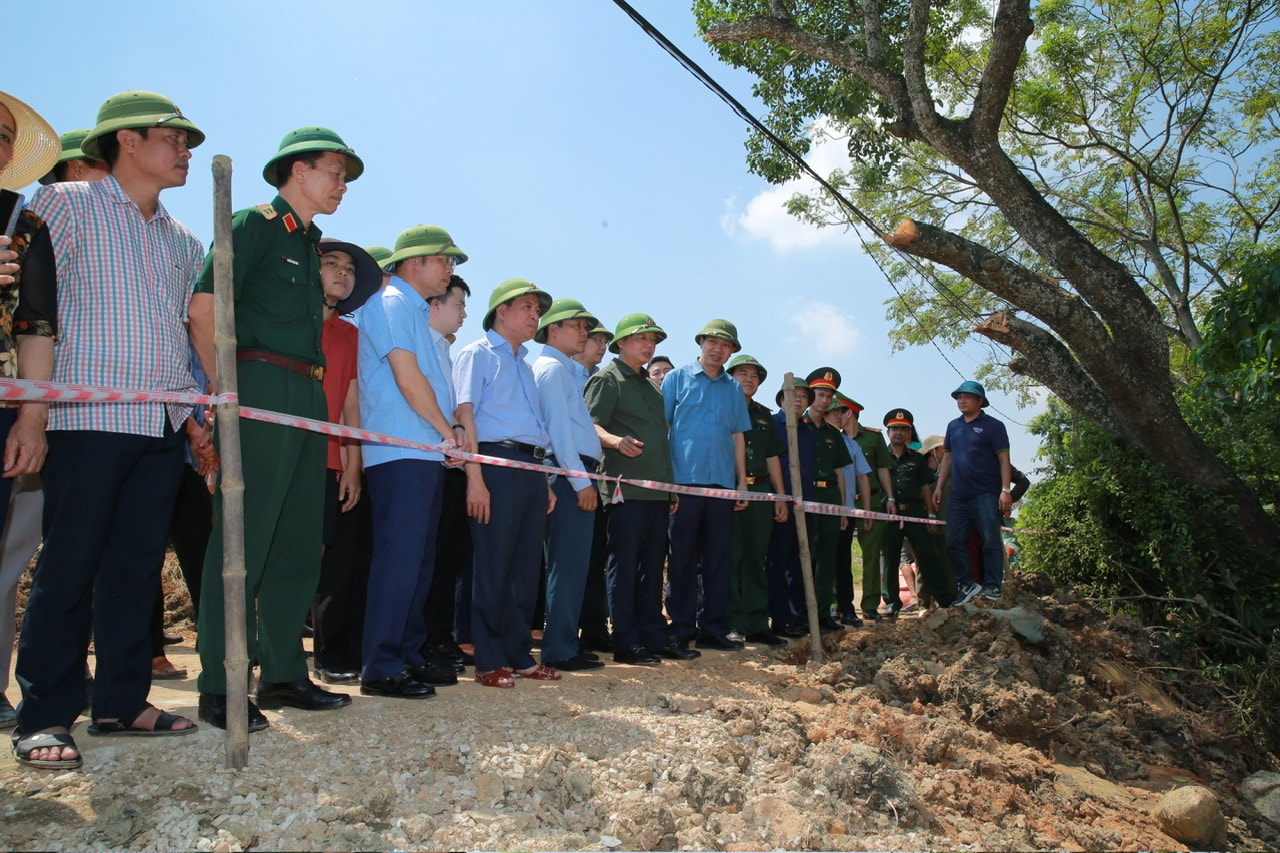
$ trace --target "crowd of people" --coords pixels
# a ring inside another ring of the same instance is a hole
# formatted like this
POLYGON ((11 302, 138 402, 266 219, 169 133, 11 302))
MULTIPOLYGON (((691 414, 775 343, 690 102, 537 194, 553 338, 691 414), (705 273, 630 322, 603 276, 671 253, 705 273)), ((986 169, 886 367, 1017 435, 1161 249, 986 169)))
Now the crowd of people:
MULTIPOLYGON (((712 318, 694 338, 698 357, 680 366, 655 351, 667 334, 647 313, 628 314, 609 328, 578 299, 557 298, 526 279, 507 279, 489 293, 479 339, 453 349, 472 293, 456 270, 469 257, 439 225, 408 227, 388 249, 323 238, 315 218, 334 213, 365 165, 336 131, 311 125, 287 133, 261 173, 276 197, 233 215, 236 388, 241 405, 373 431, 402 441, 361 441, 252 419, 240 422, 247 656, 260 675, 247 709, 250 732, 270 725, 261 709, 339 710, 352 696, 325 685, 357 685, 361 695, 420 701, 471 667, 478 684, 501 689, 616 663, 648 667, 807 635, 809 625, 782 390, 771 409, 755 399, 769 373, 743 349, 733 322, 712 318), (302 638, 314 635, 310 665, 302 638)), ((0 549, 0 688, 6 688, 17 576, 43 539, 17 647, 18 708, 0 693, 0 726, 13 727, 12 750, 20 764, 56 770, 81 766, 71 724, 87 711, 90 736, 179 736, 196 731, 196 722, 148 703, 152 677, 166 677, 159 571, 172 542, 197 614, 199 720, 227 727, 226 619, 220 571, 225 551, 218 426, 207 408, 180 402, 23 402, 0 409, 4 462, 0 506, 11 506, 0 549), (92 638, 97 672, 86 668, 92 638)), ((0 244, 0 328, 3 377, 107 387, 215 394, 228 387, 214 352, 214 262, 198 238, 167 212, 159 196, 183 184, 202 131, 162 94, 130 90, 105 101, 92 128, 58 136, 26 103, 0 91, 0 187, 43 183, 0 244)), ((838 631, 904 611, 897 574, 905 539, 919 576, 918 595, 942 608, 1000 595, 1004 568, 999 524, 1012 505, 1008 439, 980 384, 967 380, 954 393, 960 417, 921 443, 909 409, 889 409, 880 429, 860 424, 863 406, 840 392, 840 372, 821 366, 795 385, 796 450, 803 500, 897 516, 892 521, 845 511, 803 513, 821 631, 838 631), (854 603, 853 537, 860 545, 862 601, 854 603)))

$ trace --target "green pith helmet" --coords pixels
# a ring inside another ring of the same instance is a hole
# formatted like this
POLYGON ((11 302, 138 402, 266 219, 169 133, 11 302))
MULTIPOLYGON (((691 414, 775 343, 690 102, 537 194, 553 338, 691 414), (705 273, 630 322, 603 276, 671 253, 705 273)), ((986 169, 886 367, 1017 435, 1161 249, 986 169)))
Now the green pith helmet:
POLYGON ((410 258, 435 255, 448 255, 454 257, 456 264, 466 263, 468 256, 455 244, 447 231, 439 226, 429 225, 417 225, 403 231, 397 238, 394 251, 383 263, 384 271, 393 272, 395 265, 410 258))
POLYGON ((651 333, 657 336, 657 343, 664 341, 667 336, 664 330, 649 315, 641 313, 634 313, 624 316, 618 323, 613 339, 608 348, 611 353, 616 354, 620 352, 618 345, 620 340, 631 335, 641 333, 651 333))
POLYGON ((728 341, 733 347, 735 353, 741 350, 741 345, 738 339, 736 326, 732 322, 722 319, 715 319, 708 322, 702 331, 695 336, 695 343, 700 346, 706 337, 714 337, 728 341))
MULTIPOLYGON (((793 382, 794 388, 797 393, 803 392, 806 396, 809 403, 813 401, 813 395, 812 390, 806 381, 793 377, 793 382)), ((785 388, 781 388, 777 393, 775 397, 775 405, 782 407, 785 394, 785 388)))
MULTIPOLYGON (((59 138, 61 149, 61 153, 54 166, 74 159, 85 158, 81 145, 88 133, 89 129, 76 129, 63 134, 59 138)), ((38 180, 43 185, 53 184, 56 180, 55 171, 52 169, 38 180)))
POLYGON ((139 90, 131 90, 113 96, 104 103, 97 114, 97 125, 82 139, 81 148, 84 156, 91 159, 104 160, 99 144, 102 138, 119 130, 158 127, 182 129, 187 132, 187 147, 192 150, 204 142, 205 136, 191 121, 186 118, 172 101, 157 93, 139 90))
POLYGON ((984 387, 978 382, 971 380, 965 380, 951 395, 953 399, 957 398, 959 394, 964 393, 973 394, 981 399, 980 408, 985 408, 990 405, 986 395, 984 387))
POLYGON ((747 354, 743 354, 737 356, 730 361, 726 368, 727 372, 732 376, 737 368, 744 366, 753 366, 760 372, 760 382, 762 385, 767 376, 767 372, 763 365, 756 359, 752 356, 747 354))
POLYGON ((812 391, 821 388, 828 388, 834 392, 839 386, 841 382, 841 377, 838 371, 831 367, 821 367, 807 374, 806 381, 812 391))
POLYGON ((588 337, 592 337, 599 334, 602 334, 607 336, 608 341, 612 341, 614 337, 614 333, 603 325, 603 323, 597 321, 597 324, 589 330, 588 337))
POLYGON ((384 267, 387 261, 393 253, 391 249, 380 245, 366 246, 365 251, 377 262, 380 268, 384 267))
POLYGON ((548 335, 547 328, 554 323, 576 319, 583 319, 587 321, 587 328, 590 330, 599 324, 598 319, 591 315, 579 301, 573 299, 566 298, 553 301, 541 318, 539 326, 534 338, 535 343, 546 344, 548 335))
POLYGON ((12 146, 10 160, 0 171, 0 188, 18 191, 48 172, 56 161, 59 148, 58 138, 51 125, 23 101, 6 92, 0 91, 0 101, 13 115, 17 137, 9 142, 12 146))
POLYGON ((276 164, 281 160, 293 155, 312 152, 333 152, 344 155, 347 159, 346 180, 352 182, 359 178, 363 172, 365 166, 353 149, 348 146, 337 133, 330 129, 316 126, 307 126, 290 131, 281 141, 278 152, 268 161, 263 170, 263 177, 270 185, 279 187, 275 170, 276 164))
POLYGON ((552 303, 552 297, 532 283, 524 279, 518 278, 511 278, 499 284, 491 294, 488 309, 482 323, 483 331, 491 330, 497 309, 503 304, 524 295, 531 294, 537 296, 541 313, 545 314, 549 309, 552 303))

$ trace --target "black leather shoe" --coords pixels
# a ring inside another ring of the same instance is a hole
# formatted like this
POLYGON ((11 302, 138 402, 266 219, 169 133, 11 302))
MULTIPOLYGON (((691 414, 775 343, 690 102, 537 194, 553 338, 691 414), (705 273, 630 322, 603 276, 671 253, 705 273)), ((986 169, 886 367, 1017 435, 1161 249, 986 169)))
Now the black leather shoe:
POLYGON ((581 653, 567 660, 559 661, 542 661, 543 665, 561 671, 587 671, 602 668, 605 664, 594 656, 588 658, 581 653))
POLYGON ((425 667, 407 666, 406 671, 417 681, 427 685, 442 686, 454 685, 458 683, 456 670, 453 666, 443 667, 428 662, 425 667))
POLYGON ((784 625, 780 626, 775 624, 772 630, 778 635, 784 638, 793 639, 801 638, 807 636, 808 632, 802 627, 798 625, 784 625))
POLYGON ((880 621, 881 617, 879 613, 875 611, 863 611, 862 620, 874 622, 880 621))
POLYGON ((409 672, 406 671, 394 676, 361 683, 361 693, 365 695, 386 697, 390 698, 421 699, 434 695, 436 691, 431 685, 422 683, 414 678, 409 672))
POLYGON ((162 636, 163 645, 168 646, 181 644, 183 640, 182 635, 168 634, 167 633, 162 636))
POLYGON ((577 656, 585 659, 589 661, 601 661, 602 659, 599 655, 589 651, 580 651, 577 656))
POLYGON ((285 683, 277 683, 260 681, 256 697, 258 704, 263 708, 269 709, 287 706, 310 711, 332 710, 344 707, 351 703, 351 698, 347 694, 330 692, 316 685, 306 677, 297 681, 285 683))
POLYGON ((746 635, 746 639, 753 643, 775 646, 787 645, 787 641, 769 629, 765 629, 760 631, 751 633, 746 635))
POLYGON ((670 639, 660 648, 653 650, 653 654, 672 660, 691 660, 702 656, 699 651, 688 648, 688 641, 670 639))
MULTIPOLYGON (((223 694, 200 693, 199 697, 198 712, 198 718, 218 728, 225 730, 227 722, 227 697, 223 694)), ((248 700, 248 732, 254 732, 263 730, 269 727, 269 722, 252 700, 248 700)))
POLYGON ((726 651, 736 651, 744 649, 744 643, 735 640, 731 640, 722 635, 717 635, 703 634, 698 637, 696 645, 701 649, 712 649, 726 651))
POLYGON ((358 683, 360 676, 359 670, 333 670, 322 667, 316 667, 315 672, 316 676, 323 682, 330 684, 349 684, 358 683))
POLYGON ((580 640, 580 647, 585 650, 603 653, 611 653, 615 650, 611 637, 607 635, 591 635, 583 634, 580 640))
POLYGON ((641 645, 627 649, 620 649, 614 652, 613 657, 614 661, 623 664, 646 666, 655 666, 661 664, 661 659, 656 655, 651 653, 641 645))
POLYGON ((820 633, 831 633, 845 630, 840 624, 830 616, 821 616, 818 621, 820 633))

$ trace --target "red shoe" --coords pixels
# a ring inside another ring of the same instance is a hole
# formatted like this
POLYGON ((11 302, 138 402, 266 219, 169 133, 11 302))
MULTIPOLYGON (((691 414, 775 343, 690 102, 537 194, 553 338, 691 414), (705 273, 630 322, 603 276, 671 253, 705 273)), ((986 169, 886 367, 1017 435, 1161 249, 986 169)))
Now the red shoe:
POLYGON ((515 670, 510 673, 515 677, 546 681, 554 681, 561 680, 562 676, 558 671, 542 664, 538 664, 531 669, 526 671, 515 670))
POLYGON ((475 676, 475 680, 484 686, 504 688, 512 688, 515 684, 512 671, 506 668, 499 668, 495 670, 483 673, 477 672, 475 676))

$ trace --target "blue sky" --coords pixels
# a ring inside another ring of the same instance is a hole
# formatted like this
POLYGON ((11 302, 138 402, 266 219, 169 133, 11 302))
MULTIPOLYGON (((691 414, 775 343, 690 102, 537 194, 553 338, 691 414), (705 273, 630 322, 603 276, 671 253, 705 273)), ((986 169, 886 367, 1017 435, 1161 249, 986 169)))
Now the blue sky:
MULTIPOLYGON (((59 132, 92 125, 102 100, 125 89, 149 89, 168 95, 206 134, 186 187, 165 192, 164 204, 208 243, 212 236, 210 158, 220 152, 233 158, 235 208, 270 200, 274 192, 260 175, 286 131, 315 123, 336 129, 366 162, 337 214, 317 220, 327 235, 358 243, 392 245, 398 232, 419 223, 443 225, 472 259, 457 270, 474 289, 461 341, 475 338, 492 287, 513 275, 530 279, 553 295, 578 298, 610 327, 627 312, 649 312, 670 335, 658 349, 680 364, 697 357, 693 338, 709 318, 735 321, 745 349, 770 371, 761 395, 770 405, 784 373, 832 365, 844 375, 843 390, 865 405, 864 422, 878 425, 887 409, 911 408, 922 435, 941 431, 956 412, 949 395, 962 379, 931 347, 890 353, 883 303, 894 294, 853 233, 814 229, 790 219, 780 205, 791 192, 771 186, 745 169, 743 122, 654 43, 611 2, 371 2, 355 6, 324 1, 295 6, 237 0, 204 4, 93 3, 61 0, 11 15, 6 50, 10 69, 23 69, 3 86, 41 112, 59 132)), ((632 0, 632 5, 760 116, 748 75, 720 64, 698 37, 692 13, 682 0, 632 0)), ((1034 414, 995 392, 991 400, 1010 429, 1013 464, 1030 471, 1037 441, 1020 426, 1034 414)), ((947 357, 969 375, 989 350, 977 339, 947 357)))

